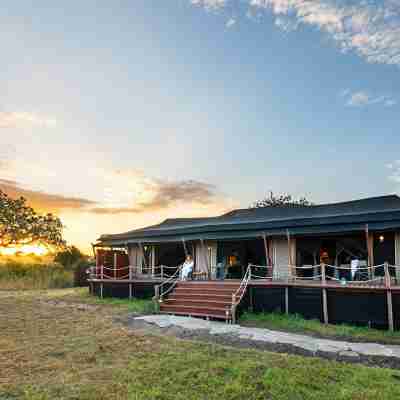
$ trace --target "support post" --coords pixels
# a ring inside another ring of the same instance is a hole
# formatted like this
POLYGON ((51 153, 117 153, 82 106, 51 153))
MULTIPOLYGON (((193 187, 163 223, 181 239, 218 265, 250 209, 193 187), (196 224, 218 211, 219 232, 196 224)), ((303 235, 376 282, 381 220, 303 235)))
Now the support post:
POLYGON ((232 307, 231 316, 232 324, 235 324, 236 322, 236 295, 234 292, 232 295, 232 307))
POLYGON ((146 258, 145 255, 143 246, 141 242, 138 242, 138 246, 140 254, 140 263, 139 268, 140 266, 140 271, 143 275, 143 268, 146 272, 146 274, 148 273, 147 266, 146 258))
POLYGON ((375 271, 373 267, 374 263, 373 248, 373 234, 370 233, 368 224, 366 224, 365 233, 366 231, 366 238, 368 258, 367 265, 369 268, 368 272, 369 278, 369 279, 373 279, 375 275, 375 271))
MULTIPOLYGON (((264 248, 266 260, 267 271, 267 275, 268 275, 269 269, 268 267, 270 267, 269 258, 268 244, 266 235, 264 232, 262 236, 263 238, 264 248)), ((271 277, 273 276, 272 269, 271 267, 271 277)))
POLYGON ((162 265, 160 266, 161 274, 161 279, 165 278, 164 277, 164 266, 162 265))
POLYGON ((114 279, 118 278, 117 277, 117 255, 116 251, 114 251, 113 258, 113 271, 114 279))
POLYGON ((322 291, 323 311, 323 319, 325 324, 328 324, 329 321, 328 316, 328 309, 327 298, 326 279, 326 267, 325 263, 321 263, 321 269, 322 287, 322 291))
POLYGON ((392 331, 394 330, 393 309, 392 299, 391 282, 391 278, 389 270, 389 265, 386 261, 384 264, 385 274, 385 282, 387 297, 387 304, 388 322, 389 330, 392 331))
POLYGON ((132 299, 133 295, 133 289, 132 284, 133 274, 132 267, 133 266, 129 265, 129 299, 132 299))
POLYGON ((200 239, 201 244, 203 252, 202 250, 202 252, 204 257, 205 265, 207 269, 207 276, 209 280, 211 276, 210 272, 210 268, 208 260, 207 247, 203 239, 200 239))
POLYGON ((100 289, 100 297, 103 298, 103 286, 104 272, 104 268, 103 263, 100 267, 100 276, 101 280, 100 289))
POLYGON ((182 238, 182 242, 184 250, 185 256, 185 258, 188 254, 188 252, 185 239, 184 238, 183 236, 182 238))
POLYGON ((288 316, 289 312, 289 288, 287 285, 285 288, 285 312, 288 316))
POLYGON ((289 230, 287 229, 287 233, 288 251, 288 261, 289 265, 288 272, 288 277, 289 275, 291 279, 296 278, 296 271, 294 268, 293 256, 292 251, 292 242, 289 230))
POLYGON ((160 287, 159 285, 155 285, 154 289, 155 291, 154 301, 156 310, 158 313, 160 306, 160 287))

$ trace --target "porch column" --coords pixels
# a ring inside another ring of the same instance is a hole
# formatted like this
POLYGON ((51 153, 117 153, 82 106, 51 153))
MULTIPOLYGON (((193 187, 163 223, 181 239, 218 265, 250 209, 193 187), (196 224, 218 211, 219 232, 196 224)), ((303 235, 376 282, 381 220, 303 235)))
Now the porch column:
MULTIPOLYGON (((370 267, 374 266, 373 247, 373 233, 370 233, 368 223, 366 226, 366 242, 367 246, 368 260, 367 265, 370 267)), ((370 278, 374 278, 374 269, 370 268, 369 273, 370 278)))
POLYGON ((140 273, 143 274, 143 266, 147 268, 146 261, 143 246, 141 242, 139 242, 138 245, 139 252, 138 253, 138 266, 140 269, 140 273))
POLYGON ((288 260, 289 266, 288 270, 290 279, 291 277, 296 276, 296 271, 294 267, 293 258, 293 250, 292 241, 289 230, 287 230, 287 234, 288 254, 288 260))
POLYGON ((396 279, 396 280, 400 280, 400 232, 395 232, 395 264, 397 268, 395 269, 396 279))
POLYGON ((114 279, 118 278, 117 277, 117 258, 118 256, 116 251, 114 249, 113 256, 113 265, 114 279))
POLYGON ((185 239, 183 238, 182 237, 182 242, 185 255, 185 258, 188 254, 188 252, 185 239))
POLYGON ((270 262, 270 256, 269 251, 267 238, 265 233, 264 232, 262 236, 263 238, 264 248, 265 252, 266 262, 266 266, 272 268, 267 268, 267 277, 270 269, 271 274, 270 274, 272 278, 273 276, 273 270, 272 266, 270 262))
POLYGON ((202 253, 204 258, 205 266, 207 270, 207 275, 209 279, 210 277, 210 268, 208 260, 208 254, 207 247, 205 244, 203 239, 200 239, 201 244, 202 248, 202 253))
POLYGON ((154 277, 155 271, 155 247, 153 244, 151 247, 151 263, 152 277, 154 277))

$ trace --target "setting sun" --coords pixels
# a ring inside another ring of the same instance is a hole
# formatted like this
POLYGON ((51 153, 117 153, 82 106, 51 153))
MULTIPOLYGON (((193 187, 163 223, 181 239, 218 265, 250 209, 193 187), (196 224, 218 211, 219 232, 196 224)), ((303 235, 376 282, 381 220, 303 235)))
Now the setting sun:
POLYGON ((43 245, 37 244, 39 245, 23 245, 12 247, 6 247, 0 248, 0 255, 8 256, 19 255, 32 255, 43 256, 49 253, 49 249, 47 248, 43 245))

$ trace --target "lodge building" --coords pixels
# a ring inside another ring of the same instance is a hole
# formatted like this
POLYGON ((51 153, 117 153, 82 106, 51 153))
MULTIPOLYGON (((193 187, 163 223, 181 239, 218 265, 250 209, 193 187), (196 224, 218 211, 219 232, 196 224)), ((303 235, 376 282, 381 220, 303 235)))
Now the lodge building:
POLYGON ((245 308, 261 311, 296 312, 308 317, 336 323, 345 322, 392 328, 400 327, 400 312, 395 307, 400 304, 400 238, 400 197, 391 195, 338 203, 307 206, 284 206, 233 210, 218 217, 168 219, 159 224, 119 234, 102 235, 94 245, 97 260, 96 269, 90 279, 92 291, 102 295, 135 296, 156 295, 162 312, 234 320, 238 311, 245 308), (188 253, 193 256, 194 268, 191 281, 179 282, 179 269, 188 253))

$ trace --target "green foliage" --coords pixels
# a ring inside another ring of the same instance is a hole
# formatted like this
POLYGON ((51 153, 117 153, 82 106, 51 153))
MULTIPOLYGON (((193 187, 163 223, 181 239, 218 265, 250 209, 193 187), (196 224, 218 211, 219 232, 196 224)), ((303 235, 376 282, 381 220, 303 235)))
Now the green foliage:
POLYGON ((27 263, 15 261, 0 262, 0 289, 37 289, 60 288, 73 287, 73 273, 65 270, 59 263, 50 263, 46 264, 40 263, 27 263))
POLYGON ((156 311, 155 305, 153 301, 148 299, 140 299, 134 298, 130 300, 128 299, 106 298, 101 299, 90 294, 92 300, 94 304, 102 304, 116 306, 124 308, 128 311, 133 313, 144 314, 154 314, 156 311))
POLYGON ((70 246, 58 252, 55 256, 54 261, 61 264, 62 265, 66 268, 70 268, 75 265, 80 261, 86 258, 77 247, 73 246, 70 246))
POLYGON ((304 207, 311 206, 314 204, 308 200, 304 197, 297 199, 293 198, 291 194, 285 194, 275 195, 271 190, 269 195, 264 198, 253 203, 250 207, 251 208, 277 207, 287 206, 298 207, 304 207))
POLYGON ((60 219, 52 214, 38 215, 34 209, 28 206, 25 198, 21 197, 17 199, 10 198, 7 194, 0 190, 0 246, 5 247, 15 246, 22 243, 26 244, 39 243, 47 245, 51 245, 57 247, 63 246, 65 243, 62 237, 62 232, 63 226, 60 219))
POLYGON ((87 273, 86 272, 88 268, 92 266, 92 264, 85 258, 83 258, 79 260, 73 265, 74 277, 74 286, 79 287, 87 286, 88 284, 87 277, 87 273))
POLYGON ((344 324, 338 325, 324 324, 317 320, 307 320, 297 314, 263 313, 244 313, 239 320, 241 325, 257 327, 290 332, 301 333, 320 337, 333 338, 337 338, 343 340, 347 340, 366 341, 393 344, 400 344, 400 331, 393 332, 385 330, 378 330, 366 327, 353 326, 344 324))

